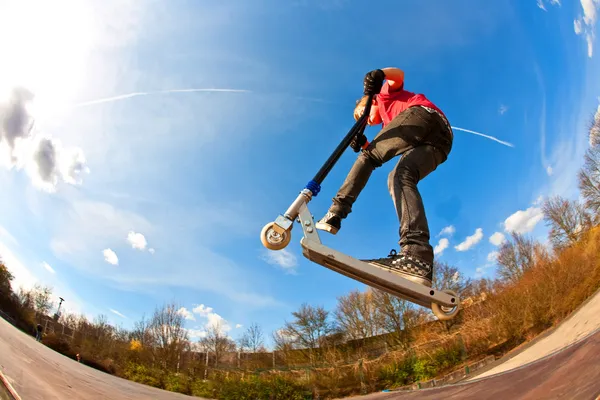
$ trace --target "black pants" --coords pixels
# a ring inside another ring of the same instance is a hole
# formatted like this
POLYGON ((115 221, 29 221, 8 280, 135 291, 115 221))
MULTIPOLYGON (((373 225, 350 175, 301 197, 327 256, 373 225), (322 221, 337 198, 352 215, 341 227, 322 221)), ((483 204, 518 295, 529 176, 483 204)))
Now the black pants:
POLYGON ((452 147, 453 135, 439 115, 417 106, 408 108, 397 116, 377 134, 366 150, 360 153, 333 201, 330 210, 344 219, 352 210, 352 206, 374 170, 397 156, 402 155, 389 175, 388 187, 394 203, 400 224, 400 238, 399 242, 402 252, 407 252, 429 262, 433 262, 433 249, 429 242, 430 233, 422 199, 416 185, 446 160, 452 147))

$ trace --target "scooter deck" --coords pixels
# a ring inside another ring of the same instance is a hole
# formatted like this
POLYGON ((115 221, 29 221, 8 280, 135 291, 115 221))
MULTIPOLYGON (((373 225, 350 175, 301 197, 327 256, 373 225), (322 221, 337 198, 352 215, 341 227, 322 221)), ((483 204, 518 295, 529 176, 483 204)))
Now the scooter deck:
POLYGON ((304 256, 312 261, 350 278, 384 291, 390 294, 427 308, 431 308, 431 303, 434 302, 444 306, 456 306, 451 300, 452 296, 443 292, 416 283, 402 277, 386 269, 371 265, 332 249, 318 242, 303 237, 300 242, 303 249, 304 256))

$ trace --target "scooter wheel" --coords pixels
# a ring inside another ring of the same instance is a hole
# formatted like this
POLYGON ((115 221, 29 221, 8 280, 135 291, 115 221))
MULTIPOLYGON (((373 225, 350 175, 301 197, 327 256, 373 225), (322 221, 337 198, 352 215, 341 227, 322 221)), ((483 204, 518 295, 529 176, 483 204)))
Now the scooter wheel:
POLYGON ((261 232, 261 241, 264 247, 271 250, 280 250, 286 247, 289 243, 291 239, 291 234, 290 230, 285 231, 281 234, 274 230, 275 222, 270 222, 264 226, 261 232))
MULTIPOLYGON (((449 307, 440 305, 436 303, 432 303, 431 308, 434 314, 438 319, 443 321, 446 320, 450 320, 454 318, 458 313, 460 309, 458 304, 455 306, 449 307)), ((454 291, 450 290, 443 290, 443 292, 448 294, 458 299, 457 295, 454 291)))

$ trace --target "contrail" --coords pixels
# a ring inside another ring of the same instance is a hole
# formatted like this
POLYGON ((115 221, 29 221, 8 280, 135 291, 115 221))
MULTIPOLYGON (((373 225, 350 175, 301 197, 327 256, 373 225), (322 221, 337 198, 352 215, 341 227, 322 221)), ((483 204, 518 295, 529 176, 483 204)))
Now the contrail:
POLYGON ((463 131, 477 135, 482 136, 500 143, 509 147, 514 147, 514 145, 508 142, 503 141, 496 138, 492 136, 486 135, 481 133, 466 129, 457 127, 453 127, 451 128, 455 130, 459 130, 463 131))
POLYGON ((145 96, 159 94, 177 93, 186 92, 249 92, 248 90, 238 89, 212 89, 190 88, 188 89, 176 89, 156 91, 144 92, 135 92, 127 94, 104 98, 89 101, 75 104, 73 107, 81 107, 117 101, 140 96, 145 96))
MULTIPOLYGON (((134 92, 127 94, 98 99, 85 102, 78 103, 72 106, 76 108, 122 100, 140 96, 145 96, 159 94, 179 93, 188 92, 217 92, 246 93, 250 92, 249 90, 239 89, 232 89, 188 88, 186 89, 174 89, 157 91, 141 92, 134 92)), ((509 147, 515 147, 511 143, 500 140, 494 137, 470 130, 453 126, 452 129, 464 131, 470 133, 488 138, 509 147)), ((297 97, 297 98, 320 102, 325 101, 321 99, 317 99, 297 97)))

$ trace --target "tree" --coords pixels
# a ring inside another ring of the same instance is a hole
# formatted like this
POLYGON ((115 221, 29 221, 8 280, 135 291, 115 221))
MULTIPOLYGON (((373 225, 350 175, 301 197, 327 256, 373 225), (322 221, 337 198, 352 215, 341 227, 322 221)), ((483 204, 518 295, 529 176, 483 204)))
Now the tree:
POLYGON ((500 246, 497 259, 498 266, 498 273, 503 281, 515 282, 521 278, 523 274, 534 266, 536 249, 539 245, 537 242, 517 232, 512 232, 511 235, 512 240, 507 240, 500 246))
POLYGON ((543 214, 550 228, 549 238, 554 248, 560 249, 573 244, 579 240, 582 234, 590 228, 592 224, 592 218, 583 205, 578 202, 565 199, 559 196, 555 196, 546 200, 542 207, 543 214))
POLYGON ((52 293, 52 288, 47 286, 43 286, 37 283, 32 290, 34 305, 37 312, 43 315, 47 315, 52 308, 54 303, 51 299, 52 293))
POLYGON ((466 277, 455 267, 443 262, 434 261, 434 275, 432 285, 435 288, 439 290, 447 289, 455 291, 459 297, 462 294, 472 283, 471 279, 466 277))
POLYGON ((11 281, 14 279, 14 275, 10 272, 0 258, 0 296, 6 297, 8 298, 12 293, 11 281))
POLYGON ((150 322, 152 321, 147 320, 145 314, 143 314, 140 321, 136 321, 132 330, 130 333, 130 340, 135 340, 139 342, 142 348, 147 348, 153 345, 153 339, 152 335, 150 331, 150 322))
POLYGON ((589 141, 590 147, 600 147, 600 105, 597 110, 592 119, 589 130, 589 141))
POLYGON ((334 324, 329 320, 329 312, 321 306, 314 307, 307 304, 302 304, 299 310, 292 313, 295 319, 291 322, 285 322, 283 329, 281 331, 281 336, 294 338, 294 347, 300 349, 307 350, 311 364, 314 364, 316 358, 314 350, 324 345, 326 337, 335 332, 336 328, 334 324))
POLYGON ((373 301, 375 306, 382 317, 382 330, 389 334, 392 344, 401 346, 403 348, 408 348, 413 339, 413 328, 425 319, 425 314, 422 309, 415 309, 410 302, 378 289, 371 289, 373 294, 373 301))
POLYGON ((179 307, 172 303, 164 305, 161 309, 156 309, 149 326, 152 339, 155 344, 154 352, 155 356, 155 360, 159 361, 163 367, 172 370, 176 368, 180 356, 187 346, 188 339, 187 332, 184 328, 184 317, 178 311, 179 307))
POLYGON ((274 344, 274 350, 282 352, 286 354, 295 348, 296 337, 287 333, 284 328, 272 331, 272 337, 274 344))
POLYGON ((218 366, 218 364, 225 353, 235 351, 235 342, 225 334, 222 323, 219 319, 216 322, 209 325, 206 330, 206 336, 201 339, 200 342, 201 346, 208 352, 212 353, 215 358, 215 366, 218 366))
MULTIPOLYGON (((579 189, 584 200, 584 204, 587 210, 591 213, 594 224, 600 224, 600 133, 598 133, 598 141, 596 145, 588 149, 584 157, 584 165, 580 170, 578 176, 579 189)), ((600 122, 598 122, 598 128, 600 131, 600 122)))
POLYGON ((364 339, 382 333, 383 323, 383 316, 373 300, 373 292, 369 290, 362 292, 353 289, 349 294, 338 297, 338 303, 334 314, 338 325, 348 338, 352 340, 364 339))
POLYGON ((264 347, 263 332, 258 324, 253 323, 244 333, 240 339, 240 347, 242 351, 247 350, 252 353, 264 352, 265 351, 264 347))

